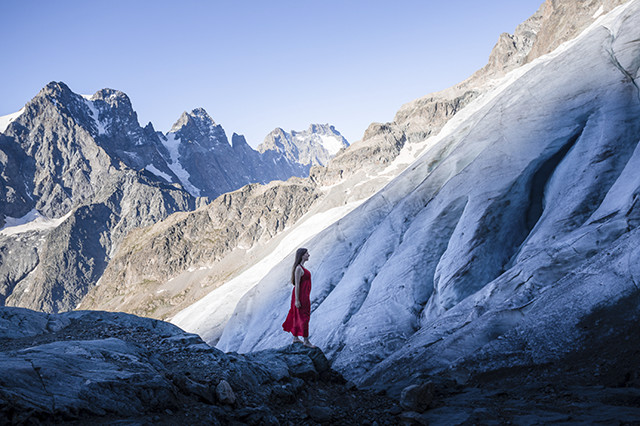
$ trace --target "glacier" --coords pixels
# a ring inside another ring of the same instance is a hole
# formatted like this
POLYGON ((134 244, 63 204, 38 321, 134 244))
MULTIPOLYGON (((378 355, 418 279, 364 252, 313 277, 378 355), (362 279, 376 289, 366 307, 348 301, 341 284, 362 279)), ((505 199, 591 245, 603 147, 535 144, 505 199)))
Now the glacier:
MULTIPOLYGON (((417 374, 455 370, 460 374, 520 364, 549 362, 574 349, 585 335, 576 324, 603 304, 611 305, 638 290, 638 254, 640 130, 640 95, 637 83, 640 66, 640 1, 631 1, 600 17, 574 40, 492 82, 492 89, 479 96, 452 118, 438 134, 421 143, 422 156, 375 195, 304 243, 312 253, 308 265, 313 278, 311 337, 344 376, 359 385, 377 387, 396 394, 417 374)), ((291 256, 277 263, 240 299, 216 346, 225 351, 247 352, 282 346, 290 339, 281 329, 291 290, 288 278, 291 256)), ((206 329, 220 326, 213 321, 191 322, 206 336, 206 329)))

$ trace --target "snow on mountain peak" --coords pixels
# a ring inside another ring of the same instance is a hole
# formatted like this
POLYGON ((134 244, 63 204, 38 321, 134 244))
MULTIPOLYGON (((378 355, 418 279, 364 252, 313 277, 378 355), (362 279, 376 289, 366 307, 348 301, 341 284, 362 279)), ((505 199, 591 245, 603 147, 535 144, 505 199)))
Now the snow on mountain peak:
POLYGON ((348 141, 337 131, 333 125, 327 125, 329 124, 322 125, 312 124, 309 128, 309 132, 317 134, 320 139, 320 144, 328 151, 331 156, 335 156, 339 150, 348 147, 349 145, 348 141))
POLYGON ((100 119, 99 111, 94 102, 93 97, 89 98, 83 96, 83 99, 90 112, 90 115, 94 122, 98 133, 98 135, 103 135, 107 132, 105 123, 102 121, 100 119))
POLYGON ((263 152, 270 150, 278 152, 284 153, 287 158, 308 165, 326 165, 331 158, 341 149, 349 146, 348 141, 336 130, 334 126, 327 124, 311 124, 307 130, 286 132, 281 128, 276 128, 267 136, 262 144, 258 146, 258 151, 263 152))
POLYGON ((0 117, 0 133, 1 133, 5 132, 10 123, 16 120, 25 110, 24 106, 23 108, 18 111, 14 113, 3 116, 0 117))

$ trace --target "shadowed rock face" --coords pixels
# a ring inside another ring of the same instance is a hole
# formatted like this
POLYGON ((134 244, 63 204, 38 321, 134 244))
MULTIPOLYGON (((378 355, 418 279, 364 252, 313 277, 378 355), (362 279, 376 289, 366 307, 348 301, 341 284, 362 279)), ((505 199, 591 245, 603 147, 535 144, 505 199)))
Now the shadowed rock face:
MULTIPOLYGON (((419 374, 475 375, 486 369, 538 367, 571 356, 587 338, 581 325, 595 308, 621 302, 634 293, 637 280, 633 259, 638 246, 638 192, 640 97, 636 80, 639 75, 640 1, 634 1, 621 6, 568 45, 513 72, 456 114, 437 137, 426 144, 424 154, 398 177, 348 215, 305 244, 313 254, 313 309, 310 330, 335 367, 357 383, 397 394, 419 374)), ((281 332, 281 318, 271 317, 274 306, 286 306, 291 290, 285 285, 289 261, 275 265, 269 274, 241 300, 218 342, 218 348, 243 352, 273 347, 281 332)), ((605 341, 607 328, 598 329, 605 341)))
POLYGON ((332 371, 321 350, 296 345, 249 355, 226 354, 205 344, 197 335, 187 333, 165 322, 119 313, 80 311, 62 314, 46 314, 19 308, 0 307, 0 417, 13 424, 40 422, 89 421, 112 422, 119 420, 159 422, 163 424, 228 424, 234 422, 261 424, 276 424, 287 419, 298 422, 310 416, 324 415, 325 420, 351 424, 363 419, 377 420, 383 424, 394 424, 396 419, 387 412, 395 404, 388 398, 346 389, 342 376, 332 371), (355 410, 354 398, 361 404, 355 410))

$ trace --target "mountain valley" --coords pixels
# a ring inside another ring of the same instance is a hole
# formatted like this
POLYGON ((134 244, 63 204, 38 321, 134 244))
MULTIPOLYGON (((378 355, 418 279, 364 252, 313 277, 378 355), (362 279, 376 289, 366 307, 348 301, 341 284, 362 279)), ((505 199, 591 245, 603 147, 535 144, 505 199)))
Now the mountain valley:
POLYGON ((255 150, 237 133, 230 138, 202 107, 183 113, 167 134, 139 124, 128 96, 108 88, 89 96, 76 95, 63 83, 50 83, 18 113, 0 118, 0 199, 0 321, 0 412, 17 422, 45 421, 49 414, 66 421, 131 419, 156 423, 337 424, 636 423, 640 420, 639 304, 640 202, 640 0, 547 1, 511 34, 501 34, 485 66, 459 84, 402 105, 391 122, 371 124, 360 140, 351 144, 330 124, 312 124, 306 131, 273 130, 255 150), (298 348, 281 329, 291 297, 291 260, 297 247, 309 248, 312 279, 310 336, 319 349, 298 348), (53 374, 75 364, 77 373, 53 374))

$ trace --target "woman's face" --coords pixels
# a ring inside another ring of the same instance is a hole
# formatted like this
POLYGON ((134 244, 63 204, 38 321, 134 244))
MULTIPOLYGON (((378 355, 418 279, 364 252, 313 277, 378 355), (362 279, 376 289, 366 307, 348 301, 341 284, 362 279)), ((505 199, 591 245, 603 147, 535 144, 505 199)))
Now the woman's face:
POLYGON ((306 262, 309 258, 310 256, 308 251, 304 253, 302 257, 302 260, 306 262))

